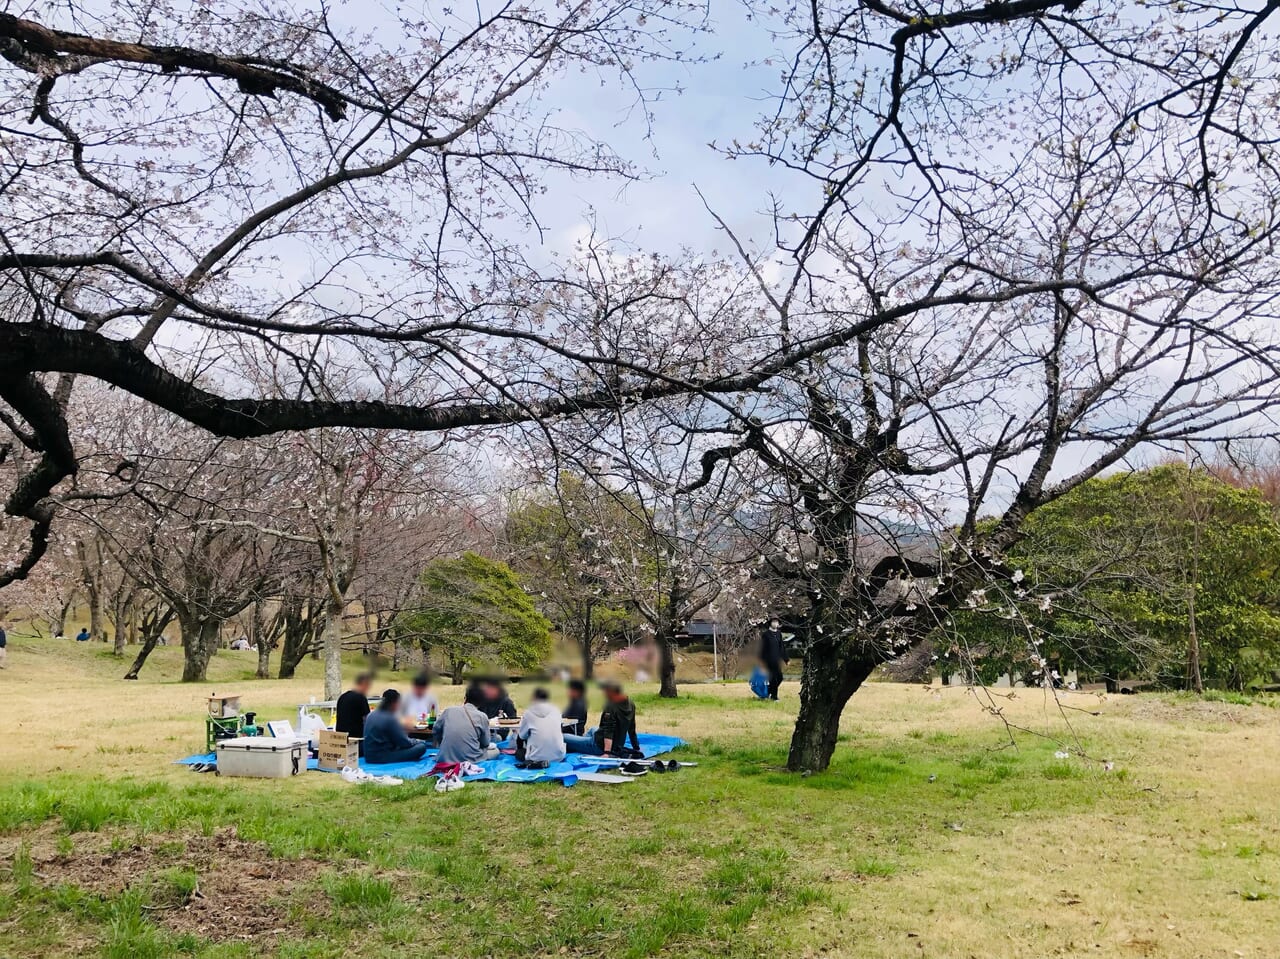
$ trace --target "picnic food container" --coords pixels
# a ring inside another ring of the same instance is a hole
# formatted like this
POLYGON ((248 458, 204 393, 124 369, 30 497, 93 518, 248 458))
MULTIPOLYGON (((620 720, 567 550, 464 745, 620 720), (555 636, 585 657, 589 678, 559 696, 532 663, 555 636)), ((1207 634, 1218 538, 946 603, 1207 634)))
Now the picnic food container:
POLYGON ((217 771, 220 776, 267 778, 285 778, 305 772, 307 756, 302 742, 259 737, 243 737, 216 742, 217 771))

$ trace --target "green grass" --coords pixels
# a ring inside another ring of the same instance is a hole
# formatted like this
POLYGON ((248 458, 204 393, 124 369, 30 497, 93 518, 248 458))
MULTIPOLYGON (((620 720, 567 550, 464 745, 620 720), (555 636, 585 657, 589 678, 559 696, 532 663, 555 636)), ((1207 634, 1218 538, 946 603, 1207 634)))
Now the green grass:
MULTIPOLYGON (((696 687, 670 703, 642 687, 635 696, 645 728, 684 735, 699 766, 617 787, 476 784, 442 797, 427 783, 357 788, 317 773, 285 781, 222 780, 169 766, 167 760, 199 747, 201 690, 165 681, 120 684, 114 660, 51 644, 11 657, 0 720, 20 731, 16 750, 0 755, 0 958, 187 956, 203 959, 403 959, 407 956, 660 957, 813 957, 869 959, 1062 956, 1269 956, 1280 937, 1280 815, 1274 801, 1274 757, 1280 749, 1280 710, 1172 697, 1079 698, 1069 731, 1052 704, 1022 689, 1005 707, 1012 723, 1053 733, 1055 740, 1023 735, 1010 747, 1001 724, 964 692, 870 685, 851 702, 831 769, 805 778, 782 770, 795 703, 758 704, 731 686, 696 687), (175 922, 196 891, 215 888, 193 848, 230 830, 286 871, 293 885, 261 893, 277 934, 221 941, 175 922), (152 851, 148 866, 122 891, 57 873, 56 857, 102 857, 139 845, 152 851), (30 731, 51 688, 67 701, 89 688, 101 714, 94 742, 69 741, 53 723, 38 738, 30 731), (1070 742, 1071 758, 1056 759, 1059 742, 1070 742)), ((304 681, 243 686, 246 701, 275 719, 314 690, 304 681)), ((218 683, 236 678, 237 663, 219 656, 218 683)))
MULTIPOLYGON (((1034 807, 1043 813, 1085 808, 1104 797, 1121 809, 1133 800, 1125 788, 1081 774, 1059 775, 1064 765, 1038 744, 1014 755, 916 738, 841 753, 829 772, 800 779, 777 769, 784 756, 776 746, 709 744, 699 750, 700 768, 615 789, 477 785, 442 799, 423 783, 392 789, 324 787, 313 801, 295 804, 275 800, 269 786, 200 778, 176 784, 130 779, 93 783, 70 777, 0 785, 0 829, 13 832, 52 823, 60 836, 103 833, 132 838, 204 833, 233 822, 241 839, 262 842, 275 857, 332 860, 342 865, 316 879, 312 895, 327 898, 333 911, 299 941, 270 955, 324 955, 329 943, 351 941, 356 930, 374 930, 385 945, 439 939, 461 956, 594 950, 630 957, 679 954, 746 954, 753 948, 752 926, 783 923, 832 905, 825 872, 805 852, 814 845, 842 844, 855 808, 863 846, 881 851, 854 856, 843 869, 853 879, 889 880, 926 853, 946 820, 995 821, 1012 809, 1034 807), (806 811, 799 819, 779 813, 799 801, 806 811)), ((200 880, 192 870, 175 865, 96 912, 70 891, 52 896, 31 881, 30 855, 16 855, 4 889, 29 921, 70 913, 103 943, 104 956, 140 959, 168 954, 221 955, 222 946, 170 936, 148 917, 146 907, 186 901, 200 880)), ((171 839, 160 848, 177 852, 171 839)))

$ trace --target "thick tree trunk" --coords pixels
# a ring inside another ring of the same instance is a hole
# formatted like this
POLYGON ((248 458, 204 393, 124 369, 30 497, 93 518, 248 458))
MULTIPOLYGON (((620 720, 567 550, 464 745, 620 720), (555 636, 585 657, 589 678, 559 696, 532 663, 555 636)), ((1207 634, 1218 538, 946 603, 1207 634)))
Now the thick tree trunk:
POLYGON ((91 595, 89 604, 90 622, 89 630, 93 640, 106 642, 102 605, 99 595, 91 595))
POLYGON ((665 698, 676 698, 678 694, 676 678, 676 646, 673 635, 666 631, 662 631, 657 638, 660 662, 660 685, 659 696, 665 698))
POLYGON ((787 764, 789 770, 797 772, 816 772, 825 770, 829 766, 836 744, 841 714, 849 699, 876 667, 876 660, 870 656, 863 657, 840 652, 827 643, 810 645, 804 656, 800 697, 800 709, 794 729, 787 764))
POLYGON ((126 601, 114 603, 113 620, 115 631, 113 651, 114 655, 123 657, 128 639, 128 617, 132 603, 126 601))
POLYGON ((215 650, 219 638, 220 624, 217 620, 195 620, 181 619, 180 624, 184 651, 183 682, 203 682, 206 678, 208 664, 215 650))
POLYGON ((324 695, 326 700, 334 700, 342 693, 342 611, 339 607, 336 612, 331 603, 327 610, 322 635, 322 644, 324 659, 324 695))
POLYGON ((257 648, 258 652, 255 676, 259 679, 266 679, 270 678, 271 645, 263 639, 260 639, 257 648))

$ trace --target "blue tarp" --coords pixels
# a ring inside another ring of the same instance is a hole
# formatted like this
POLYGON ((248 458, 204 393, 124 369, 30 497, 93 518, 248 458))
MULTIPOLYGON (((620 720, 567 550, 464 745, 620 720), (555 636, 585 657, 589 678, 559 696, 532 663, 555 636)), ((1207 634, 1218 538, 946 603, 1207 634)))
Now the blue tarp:
MULTIPOLYGON (((563 761, 543 770, 520 769, 516 767, 514 756, 503 753, 499 758, 480 763, 483 773, 465 777, 469 781, 526 782, 559 782, 567 787, 576 784, 578 770, 601 770, 599 761, 587 761, 587 757, 571 754, 563 761)), ((429 750, 420 761, 409 763, 387 764, 370 764, 361 758, 360 767, 374 775, 389 775, 408 780, 418 779, 429 775, 436 763, 435 750, 429 750)), ((646 758, 657 757, 685 744, 679 737, 641 733, 639 737, 640 748, 646 758)), ((194 755, 175 761, 178 764, 216 763, 216 753, 194 755)), ((312 759, 308 761, 308 769, 317 769, 316 760, 312 759)))
MULTIPOLYGON (((211 752, 204 754, 196 754, 174 761, 174 764, 190 766, 201 764, 205 764, 216 765, 216 761, 217 757, 215 752, 211 752)), ((308 760, 307 769, 312 770, 317 769, 318 761, 317 759, 312 758, 308 760)))

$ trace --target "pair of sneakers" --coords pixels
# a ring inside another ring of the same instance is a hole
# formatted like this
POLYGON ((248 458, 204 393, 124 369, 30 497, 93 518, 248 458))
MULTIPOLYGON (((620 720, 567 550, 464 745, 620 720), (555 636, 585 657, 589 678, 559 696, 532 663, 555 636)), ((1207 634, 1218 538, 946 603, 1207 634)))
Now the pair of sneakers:
POLYGON ((680 767, 678 761, 674 760, 670 760, 665 763, 661 760, 654 760, 651 765, 651 770, 657 773, 674 772, 678 771, 680 767))
POLYGON ((342 778, 349 783, 371 783, 381 785, 399 785, 404 781, 400 778, 388 775, 375 775, 355 767, 345 766, 341 772, 342 778))
POLYGON ((437 793, 442 793, 460 790, 465 787, 465 783, 461 778, 455 777, 439 777, 434 788, 437 793))

